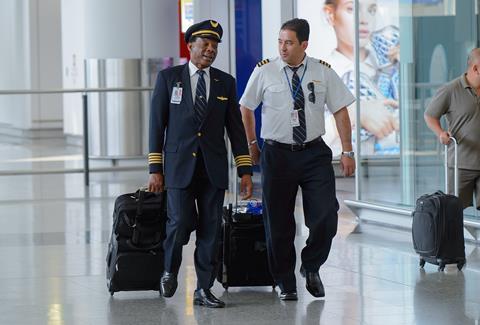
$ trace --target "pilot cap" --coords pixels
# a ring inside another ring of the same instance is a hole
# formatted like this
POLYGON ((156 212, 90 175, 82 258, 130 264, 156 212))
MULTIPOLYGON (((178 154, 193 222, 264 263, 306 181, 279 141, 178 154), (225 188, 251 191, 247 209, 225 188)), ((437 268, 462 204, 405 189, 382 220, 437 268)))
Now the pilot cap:
POLYGON ((196 37, 195 36, 203 38, 207 38, 215 40, 220 43, 223 34, 223 30, 220 24, 213 20, 206 20, 201 22, 200 22, 189 27, 185 33, 185 41, 188 43, 192 37, 196 37))

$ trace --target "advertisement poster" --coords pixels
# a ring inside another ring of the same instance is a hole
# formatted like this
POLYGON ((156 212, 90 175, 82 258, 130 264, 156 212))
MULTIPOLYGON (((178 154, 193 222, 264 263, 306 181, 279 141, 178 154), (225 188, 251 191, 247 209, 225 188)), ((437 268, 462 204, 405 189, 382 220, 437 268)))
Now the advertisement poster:
MULTIPOLYGON (((348 108, 353 127, 352 138, 356 142, 356 126, 361 125, 360 138, 362 156, 378 156, 399 154, 400 145, 399 122, 399 55, 400 51, 399 36, 398 0, 359 0, 359 6, 360 80, 360 122, 356 121, 356 104, 348 108)), ((351 91, 355 95, 355 56, 354 52, 355 38, 354 26, 355 22, 355 2, 350 0, 297 0, 297 13, 299 18, 307 19, 310 24, 310 37, 307 54, 313 57, 321 59, 329 63, 351 91)), ((332 115, 326 109, 326 133, 324 137, 326 142, 332 149, 334 156, 338 156, 342 150, 340 141, 332 115)))
POLYGON ((185 33, 188 28, 193 25, 194 21, 194 7, 193 0, 181 0, 180 6, 181 12, 181 33, 185 33))

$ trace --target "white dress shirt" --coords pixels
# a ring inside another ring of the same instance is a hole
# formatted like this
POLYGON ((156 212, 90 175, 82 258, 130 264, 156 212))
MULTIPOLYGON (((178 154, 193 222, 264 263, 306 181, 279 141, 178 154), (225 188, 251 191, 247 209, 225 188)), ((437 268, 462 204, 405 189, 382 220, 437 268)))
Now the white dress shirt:
MULTIPOLYGON (((196 73, 199 69, 190 61, 189 62, 189 70, 190 76, 191 88, 193 103, 195 103, 196 92, 197 82, 198 84, 199 75, 200 74, 196 73)), ((206 85, 206 99, 208 103, 210 88, 210 67, 201 70, 205 71, 204 77, 206 85)))
MULTIPOLYGON (((240 104, 253 111, 262 103, 262 119, 261 138, 269 139, 284 143, 293 143, 293 130, 291 120, 291 113, 294 108, 292 95, 290 87, 293 71, 278 57, 255 69, 250 77, 243 95, 240 100, 240 104)), ((355 98, 337 75, 334 70, 323 64, 317 59, 306 56, 303 62, 303 66, 298 69, 297 74, 301 80, 305 68, 305 74, 301 83, 305 99, 305 116, 307 136, 305 141, 307 142, 319 137, 325 133, 325 123, 324 116, 325 104, 332 114, 354 102, 355 98), (314 88, 315 102, 309 100, 309 94, 313 92, 308 89, 309 82, 313 84, 314 88)))

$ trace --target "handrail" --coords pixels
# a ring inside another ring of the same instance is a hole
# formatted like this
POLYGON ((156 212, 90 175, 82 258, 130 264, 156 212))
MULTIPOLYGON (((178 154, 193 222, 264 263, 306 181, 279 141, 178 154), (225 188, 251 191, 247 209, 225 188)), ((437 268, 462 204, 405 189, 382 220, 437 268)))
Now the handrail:
POLYGON ((423 82, 419 82, 417 83, 413 83, 414 87, 417 88, 428 88, 439 87, 444 85, 444 83, 439 83, 423 82))
MULTIPOLYGON (((53 94, 81 93, 83 102, 83 125, 84 135, 83 133, 84 149, 84 163, 85 185, 89 186, 89 175, 90 169, 89 165, 88 142, 88 107, 87 94, 90 93, 117 92, 132 92, 153 91, 153 87, 106 87, 102 88, 81 88, 59 89, 51 89, 47 90, 37 89, 24 89, 0 90, 0 96, 5 95, 30 95, 53 94)), ((49 173, 56 173, 60 170, 53 170, 49 171, 31 172, 22 171, 18 173, 14 172, 0 172, 0 176, 5 175, 26 174, 49 173)), ((437 83, 416 83, 413 85, 417 88, 431 88, 440 86, 443 84, 437 83)), ((75 169, 66 169, 64 173, 75 172, 79 171, 75 169)), ((103 171, 108 170, 108 168, 104 168, 103 171)), ((111 170, 117 170, 119 169, 113 168, 111 170)))
POLYGON ((52 89, 48 90, 34 89, 28 90, 24 89, 6 90, 0 90, 0 95, 16 95, 39 94, 50 94, 73 93, 89 93, 112 92, 137 91, 150 91, 154 89, 153 87, 129 87, 117 88, 119 87, 111 88, 81 88, 59 89, 52 89))
MULTIPOLYGON (((110 88, 84 88, 62 89, 54 89, 46 90, 36 89, 25 90, 27 89, 5 90, 0 90, 0 95, 22 95, 45 94, 55 94, 78 93, 82 93, 83 119, 83 157, 84 165, 83 169, 85 186, 89 186, 89 172, 90 174, 88 139, 89 135, 88 122, 88 101, 87 94, 90 93, 117 92, 127 92, 131 91, 135 92, 150 91, 154 89, 153 87, 122 87, 110 88)), ((27 172, 23 171, 11 172, 0 172, 0 175, 20 175, 48 174, 61 172, 58 170, 46 170, 44 171, 31 171, 27 172)), ((115 167, 108 168, 97 168, 93 171, 120 170, 123 168, 115 167)), ((74 168, 72 169, 65 169, 63 173, 74 173, 80 171, 74 168)), ((123 170, 129 169, 128 167, 123 170)))

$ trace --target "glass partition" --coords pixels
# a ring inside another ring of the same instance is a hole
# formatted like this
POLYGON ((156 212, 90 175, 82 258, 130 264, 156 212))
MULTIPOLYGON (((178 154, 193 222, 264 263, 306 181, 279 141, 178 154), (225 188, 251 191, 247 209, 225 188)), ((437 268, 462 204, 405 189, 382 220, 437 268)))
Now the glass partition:
MULTIPOLYGON (((401 70, 400 86, 401 97, 400 101, 401 125, 401 170, 399 181, 396 187, 400 193, 398 204, 402 205, 413 206, 416 198, 423 194, 444 188, 444 146, 440 144, 437 138, 427 127, 422 116, 426 107, 439 86, 462 75, 466 70, 467 56, 471 49, 478 45, 477 1, 471 0, 453 1, 437 0, 435 1, 399 1, 400 12, 401 70)), ((366 194, 364 200, 375 200, 375 197, 366 194)), ((472 216, 473 209, 466 210, 466 216, 472 216)), ((377 183, 382 181, 381 177, 377 178, 377 183)), ((361 191, 366 192, 364 186, 361 191)))
MULTIPOLYGON (((425 109, 438 87, 459 76, 466 70, 466 62, 469 51, 478 45, 478 0, 359 0, 355 1, 341 0, 297 0, 297 16, 308 19, 311 25, 311 33, 308 54, 327 61, 357 97, 359 103, 349 109, 354 124, 353 139, 361 141, 356 151, 359 162, 357 188, 357 198, 364 202, 410 209, 420 195, 444 188, 444 148, 433 133, 426 126, 423 116, 425 109)), ((337 154, 341 151, 327 126, 326 140, 337 154)), ((466 213, 467 217, 474 216, 475 212, 469 209, 466 213)))

